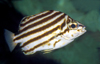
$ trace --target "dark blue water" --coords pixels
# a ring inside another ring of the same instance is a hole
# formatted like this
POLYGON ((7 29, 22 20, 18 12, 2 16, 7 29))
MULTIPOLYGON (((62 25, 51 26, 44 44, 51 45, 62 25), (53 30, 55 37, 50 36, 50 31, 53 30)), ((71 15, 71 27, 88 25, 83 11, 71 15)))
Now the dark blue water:
POLYGON ((1 0, 0 3, 0 38, 0 64, 100 64, 100 29, 100 0, 10 0, 4 0, 6 1, 1 0), (18 30, 18 26, 20 22, 21 19, 25 16, 29 15, 33 15, 47 10, 55 10, 63 12, 67 14, 74 19, 80 22, 86 26, 87 32, 85 34, 78 38, 74 41, 68 45, 64 47, 47 54, 43 54, 40 52, 37 53, 33 55, 29 56, 25 56, 20 49, 19 45, 17 45, 15 49, 11 52, 10 53, 9 48, 6 42, 5 41, 3 34, 4 32, 3 33, 4 28, 8 29, 13 32, 16 33, 18 30))

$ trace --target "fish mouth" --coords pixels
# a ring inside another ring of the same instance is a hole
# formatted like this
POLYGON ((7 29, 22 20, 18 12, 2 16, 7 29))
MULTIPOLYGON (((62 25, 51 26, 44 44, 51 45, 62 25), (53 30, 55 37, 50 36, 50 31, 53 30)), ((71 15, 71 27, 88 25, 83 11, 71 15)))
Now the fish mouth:
POLYGON ((81 31, 82 32, 86 32, 86 26, 82 25, 84 24, 78 23, 78 26, 81 31))
POLYGON ((85 34, 86 30, 85 28, 87 27, 83 26, 82 31, 83 32, 84 32, 85 34))
POLYGON ((83 27, 81 30, 81 34, 76 37, 78 37, 85 33, 87 30, 85 28, 87 27, 83 27))
POLYGON ((81 26, 77 29, 84 33, 86 32, 86 28, 85 30, 86 27, 82 25, 83 26, 81 26))

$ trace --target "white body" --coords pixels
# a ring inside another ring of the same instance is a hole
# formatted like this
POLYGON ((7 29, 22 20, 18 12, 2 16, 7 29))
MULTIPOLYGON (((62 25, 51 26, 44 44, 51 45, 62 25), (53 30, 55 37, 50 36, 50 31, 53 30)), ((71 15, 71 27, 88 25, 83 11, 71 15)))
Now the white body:
POLYGON ((19 33, 13 37, 14 41, 15 44, 20 43, 21 48, 24 54, 28 55, 33 54, 38 51, 46 50, 50 51, 48 50, 52 50, 60 48, 64 46, 65 46, 73 41, 73 40, 86 32, 85 27, 81 24, 79 22, 75 21, 67 15, 61 12, 57 11, 47 11, 40 13, 36 15, 32 16, 25 17, 21 22, 19 29, 19 33))

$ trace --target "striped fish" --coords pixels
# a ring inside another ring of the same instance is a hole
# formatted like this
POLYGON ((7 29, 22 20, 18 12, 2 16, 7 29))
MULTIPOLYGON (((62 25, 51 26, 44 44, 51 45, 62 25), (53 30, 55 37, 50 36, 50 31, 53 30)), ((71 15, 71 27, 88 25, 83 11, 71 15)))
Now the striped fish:
POLYGON ((20 46, 24 54, 27 55, 33 54, 38 51, 45 51, 45 53, 49 52, 56 49, 63 47, 72 42, 73 40, 86 32, 85 27, 85 26, 80 23, 79 22, 74 20, 70 17, 64 13, 58 11, 50 10, 49 11, 45 11, 41 13, 35 15, 24 17, 21 22, 19 26, 19 32, 16 34, 15 35, 11 33, 7 30, 5 30, 6 39, 8 42, 7 38, 8 40, 7 36, 9 32, 9 35, 11 35, 10 39, 12 40, 13 44, 10 44, 9 46, 11 51, 12 49, 13 51, 13 47, 14 48, 16 44, 20 43, 20 46))

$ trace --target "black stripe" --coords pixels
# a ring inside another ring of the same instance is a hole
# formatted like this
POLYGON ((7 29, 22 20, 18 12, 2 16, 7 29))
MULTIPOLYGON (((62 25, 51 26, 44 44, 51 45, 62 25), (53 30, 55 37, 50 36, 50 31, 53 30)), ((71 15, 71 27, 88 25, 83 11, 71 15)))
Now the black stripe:
POLYGON ((22 47, 26 46, 27 44, 31 44, 30 43, 42 38, 45 36, 46 36, 57 30, 59 27, 58 25, 57 27, 41 35, 34 38, 32 38, 26 42, 20 47, 22 47), (49 32, 51 33, 48 33, 49 32))
POLYGON ((64 28, 65 24, 65 18, 64 21, 61 25, 61 30, 64 28))
POLYGON ((52 37, 48 40, 41 43, 28 50, 24 51, 22 51, 26 54, 31 51, 32 51, 41 46, 48 43, 50 41, 54 39, 54 36, 52 37))
POLYGON ((30 35, 41 31, 46 29, 47 28, 48 28, 60 21, 64 18, 65 14, 61 16, 56 19, 52 22, 39 28, 34 30, 21 35, 18 37, 14 39, 14 41, 25 37, 30 35))
POLYGON ((63 34, 67 32, 68 31, 69 33, 69 28, 68 27, 64 30, 63 34))
POLYGON ((54 48, 56 44, 60 41, 62 40, 60 38, 57 42, 56 40, 55 43, 54 42, 53 46, 54 48))
POLYGON ((50 16, 39 21, 35 23, 30 25, 19 31, 19 33, 21 33, 26 30, 30 28, 34 27, 47 21, 51 19, 60 14, 60 12, 58 12, 50 16))
MULTIPOLYGON (((24 24, 20 24, 20 26, 25 26, 26 24, 36 20, 47 15, 51 14, 53 11, 52 9, 51 11, 50 11, 47 13, 34 17, 36 18, 31 19, 25 23, 24 24)), ((35 15, 34 14, 34 16, 35 16, 35 15)))
POLYGON ((27 19, 27 16, 25 17, 20 21, 23 22, 27 19))
POLYGON ((67 32, 69 32, 69 30, 68 26, 65 30, 57 35, 55 36, 58 37, 60 35, 62 35, 67 32))
POLYGON ((71 21, 69 19, 70 17, 68 16, 66 21, 68 25, 71 21))

